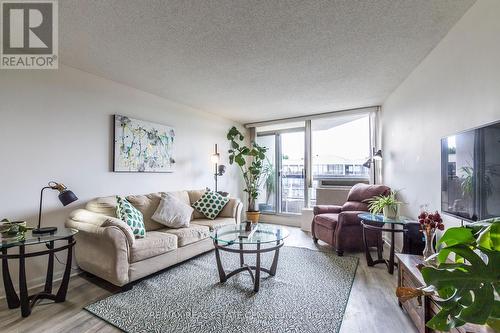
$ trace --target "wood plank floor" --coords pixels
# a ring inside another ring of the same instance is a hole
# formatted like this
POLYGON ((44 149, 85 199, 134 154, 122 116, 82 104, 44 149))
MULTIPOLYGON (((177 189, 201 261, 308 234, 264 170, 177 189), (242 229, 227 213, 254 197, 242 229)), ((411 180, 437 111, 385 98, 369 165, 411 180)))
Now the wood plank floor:
MULTIPOLYGON (((90 277, 84 274, 72 277, 66 302, 57 304, 51 303, 41 303, 35 307, 30 317, 22 319, 19 309, 9 310, 4 299, 0 305, 0 332, 4 333, 37 332, 57 333, 61 332, 102 333, 117 332, 121 331, 85 311, 83 307, 118 291, 117 288, 99 279, 90 277)), ((384 266, 372 267, 367 267, 364 257, 361 253, 353 254, 345 253, 360 258, 359 264, 350 297, 342 324, 341 333, 416 333, 417 331, 411 322, 398 306, 394 292, 397 281, 397 275, 389 275, 384 266)), ((286 246, 294 246, 331 251, 331 247, 321 242, 317 245, 313 243, 310 235, 298 228, 289 227, 291 234, 286 242, 286 246)))

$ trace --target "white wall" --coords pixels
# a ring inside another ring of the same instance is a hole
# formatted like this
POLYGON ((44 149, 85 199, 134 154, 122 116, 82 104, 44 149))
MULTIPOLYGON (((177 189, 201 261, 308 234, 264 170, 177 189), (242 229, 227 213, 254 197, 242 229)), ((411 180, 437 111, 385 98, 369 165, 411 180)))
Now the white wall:
MULTIPOLYGON (((219 143, 223 161, 227 166, 227 141, 224 136, 234 122, 209 114, 200 112, 144 92, 61 65, 59 70, 0 71, 0 219, 4 217, 17 220, 27 220, 30 226, 36 225, 40 189, 51 180, 63 182, 79 197, 79 201, 63 208, 57 198, 57 192, 45 192, 43 225, 62 226, 70 211, 83 206, 89 199, 99 196, 118 194, 138 194, 159 191, 213 187, 213 166, 210 161, 214 143, 219 143), (176 173, 166 174, 112 173, 112 114, 120 114, 173 126, 176 131, 175 157, 176 161, 176 173)), ((219 188, 241 198, 241 176, 236 167, 228 166, 226 175, 220 178, 219 188)), ((28 276, 31 284, 38 283, 44 273, 46 258, 42 260, 29 260, 28 276)), ((11 270, 17 282, 17 266, 13 266, 11 270)), ((58 265, 56 270, 60 271, 62 267, 58 265)))
MULTIPOLYGON (((404 213, 412 217, 417 217, 421 204, 428 204, 430 209, 440 209, 440 138, 454 133, 500 119, 500 21, 498 17, 500 10, 500 0, 479 0, 450 31, 447 35, 413 72, 391 95, 383 104, 381 116, 384 154, 384 182, 395 189, 402 189, 402 199, 409 204, 404 209, 404 213)), ((445 219, 448 226, 458 224, 458 220, 449 217, 445 219)))

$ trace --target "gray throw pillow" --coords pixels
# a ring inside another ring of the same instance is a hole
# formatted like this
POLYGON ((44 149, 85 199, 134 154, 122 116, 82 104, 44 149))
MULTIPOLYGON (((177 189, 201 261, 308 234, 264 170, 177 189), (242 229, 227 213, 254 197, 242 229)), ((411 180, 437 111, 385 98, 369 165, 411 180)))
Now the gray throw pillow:
POLYGON ((156 210, 151 219, 170 228, 176 228, 189 227, 189 225, 193 211, 192 207, 178 199, 169 193, 163 194, 160 202, 156 210))

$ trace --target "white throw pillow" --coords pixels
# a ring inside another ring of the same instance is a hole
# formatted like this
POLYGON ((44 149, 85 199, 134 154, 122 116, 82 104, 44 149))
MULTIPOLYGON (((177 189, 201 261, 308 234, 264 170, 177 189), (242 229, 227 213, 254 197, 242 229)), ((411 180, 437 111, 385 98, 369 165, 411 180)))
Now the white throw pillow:
POLYGON ((192 207, 178 199, 169 193, 165 193, 162 197, 160 202, 155 212, 151 218, 155 221, 164 225, 170 228, 176 228, 189 227, 189 225, 193 211, 192 207))

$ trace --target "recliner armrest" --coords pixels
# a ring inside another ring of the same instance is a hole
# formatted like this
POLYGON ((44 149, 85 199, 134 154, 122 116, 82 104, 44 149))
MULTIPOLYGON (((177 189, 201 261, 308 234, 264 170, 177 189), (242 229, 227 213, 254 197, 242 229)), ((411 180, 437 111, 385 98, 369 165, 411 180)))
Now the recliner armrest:
POLYGON ((361 225, 360 221, 361 221, 358 215, 362 213, 366 213, 366 211, 344 211, 340 213, 339 212, 338 220, 338 224, 340 228, 340 226, 353 225, 361 225))
POLYGON ((318 205, 313 207, 313 213, 314 215, 331 213, 336 214, 341 213, 342 209, 342 206, 334 205, 318 205))

